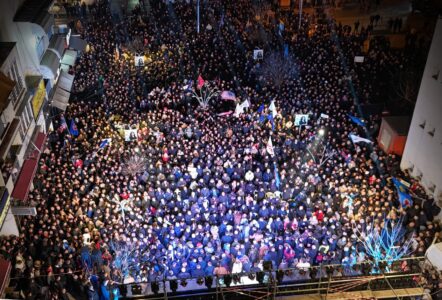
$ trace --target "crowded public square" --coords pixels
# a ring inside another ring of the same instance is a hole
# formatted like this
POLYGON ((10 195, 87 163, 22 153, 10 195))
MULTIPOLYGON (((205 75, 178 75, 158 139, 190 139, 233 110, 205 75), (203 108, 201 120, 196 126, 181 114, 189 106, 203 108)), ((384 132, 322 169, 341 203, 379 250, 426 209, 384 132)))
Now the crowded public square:
MULTIPOLYGON (((417 182, 399 167, 400 157, 382 152, 377 142, 382 112, 364 113, 361 107, 387 94, 383 81, 386 74, 412 62, 429 45, 408 34, 405 49, 393 49, 385 39, 372 36, 378 22, 375 17, 370 24, 341 25, 323 7, 336 5, 332 2, 313 4, 301 14, 293 9, 282 10, 264 1, 227 0, 189 1, 150 1, 148 11, 142 0, 124 19, 114 14, 108 1, 100 0, 89 6, 66 6, 66 12, 77 20, 73 27, 88 44, 68 73, 76 76, 67 112, 50 112, 55 124, 40 159, 28 200, 37 210, 37 215, 20 218, 20 236, 2 237, 0 243, 1 255, 14 263, 10 282, 27 299, 119 299, 125 284, 144 283, 155 293, 155 282, 176 281, 264 271, 264 266, 273 270, 292 270, 286 276, 305 278, 307 268, 325 265, 341 265, 330 272, 341 277, 344 269, 361 272, 354 264, 373 263, 369 273, 381 272, 377 265, 379 259, 367 247, 367 232, 398 227, 400 233, 390 246, 402 249, 386 259, 424 256, 426 249, 439 238, 440 226, 435 218, 441 210, 417 182)), ((407 30, 402 22, 392 19, 389 30, 407 30)))

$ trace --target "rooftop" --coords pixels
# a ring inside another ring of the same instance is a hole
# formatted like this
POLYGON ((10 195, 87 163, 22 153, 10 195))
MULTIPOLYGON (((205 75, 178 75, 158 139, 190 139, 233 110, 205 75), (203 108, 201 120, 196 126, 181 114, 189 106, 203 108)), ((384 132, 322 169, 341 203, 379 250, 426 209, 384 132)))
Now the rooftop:
POLYGON ((47 12, 49 8, 52 4, 54 0, 26 0, 17 12, 14 17, 14 22, 24 22, 39 23, 39 18, 42 18, 42 13, 47 12))

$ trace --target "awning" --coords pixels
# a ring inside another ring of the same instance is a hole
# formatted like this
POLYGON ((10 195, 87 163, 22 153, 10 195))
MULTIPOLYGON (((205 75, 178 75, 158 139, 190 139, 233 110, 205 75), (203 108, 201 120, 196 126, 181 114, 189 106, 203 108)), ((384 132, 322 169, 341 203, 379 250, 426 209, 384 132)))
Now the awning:
POLYGON ((68 103, 69 101, 70 93, 59 87, 58 86, 54 94, 53 99, 54 100, 64 103, 68 103))
POLYGON ((58 82, 58 87, 59 87, 64 90, 70 92, 72 88, 74 77, 74 75, 71 75, 64 71, 62 71, 59 77, 58 82))
POLYGON ((57 101, 53 101, 52 104, 52 106, 57 108, 63 112, 65 112, 67 108, 68 104, 69 105, 68 103, 64 103, 57 101))
POLYGON ((2 111, 7 107, 8 103, 9 96, 12 91, 14 88, 16 83, 4 74, 5 73, 0 72, 0 112, 4 112, 2 111))
POLYGON ((79 51, 83 51, 86 49, 87 43, 85 40, 81 39, 79 35, 72 35, 70 39, 70 42, 69 47, 75 50, 79 51))
POLYGON ((65 111, 67 107, 69 104, 70 93, 72 86, 74 78, 74 76, 67 73, 68 72, 62 71, 59 77, 58 84, 52 99, 52 105, 63 111, 65 111))
POLYGON ((66 42, 64 35, 60 34, 54 34, 51 38, 48 48, 54 50, 59 58, 60 60, 63 56, 66 42))
POLYGON ((74 66, 77 56, 77 52, 74 50, 72 50, 66 49, 62 59, 61 64, 69 65, 70 66, 74 66))
POLYGON ((60 58, 56 55, 54 50, 50 49, 47 49, 41 61, 40 66, 40 70, 44 78, 53 79, 51 78, 56 78, 57 71, 59 67, 60 63, 60 58))
POLYGON ((29 193, 29 189, 32 181, 34 177, 38 166, 38 162, 40 154, 43 150, 45 144, 46 138, 46 133, 39 132, 35 139, 34 145, 36 149, 33 151, 29 158, 25 160, 22 166, 20 174, 15 184, 15 186, 11 196, 15 199, 21 200, 23 201, 27 199, 29 193))
POLYGON ((9 282, 9 278, 12 267, 10 262, 2 258, 0 258, 0 294, 3 294, 9 282))

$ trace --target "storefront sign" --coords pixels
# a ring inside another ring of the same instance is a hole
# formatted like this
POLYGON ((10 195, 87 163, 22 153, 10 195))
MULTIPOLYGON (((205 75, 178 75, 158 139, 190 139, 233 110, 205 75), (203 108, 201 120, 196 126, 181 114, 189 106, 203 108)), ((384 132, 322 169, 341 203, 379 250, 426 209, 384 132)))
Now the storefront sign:
POLYGON ((45 87, 44 82, 45 81, 41 80, 37 89, 33 97, 32 102, 32 106, 34 118, 36 121, 38 118, 38 116, 44 101, 46 95, 46 91, 45 87))

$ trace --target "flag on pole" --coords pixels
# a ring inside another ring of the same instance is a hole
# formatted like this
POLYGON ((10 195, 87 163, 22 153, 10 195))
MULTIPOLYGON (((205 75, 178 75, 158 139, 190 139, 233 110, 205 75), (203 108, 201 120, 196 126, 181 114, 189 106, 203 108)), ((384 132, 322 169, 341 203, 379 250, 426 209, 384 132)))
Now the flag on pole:
POLYGON ((398 192, 404 192, 408 191, 408 189, 407 185, 406 185, 400 180, 394 177, 392 177, 392 181, 396 188, 398 192))
POLYGON ((197 88, 200 89, 204 86, 205 82, 205 81, 200 74, 198 77, 197 88))
POLYGON ((272 126, 272 131, 274 131, 275 127, 273 115, 271 114, 270 113, 267 117, 270 122, 272 126))
POLYGON ((247 98, 245 101, 244 100, 242 104, 241 104, 243 108, 249 108, 250 106, 250 102, 247 98))
POLYGON ((265 106, 264 104, 263 104, 261 104, 257 111, 260 115, 264 110, 265 106))
POLYGON ((74 120, 75 119, 72 119, 70 125, 70 134, 76 137, 79 135, 79 132, 74 120))
POLYGON ((275 183, 278 189, 279 189, 281 183, 279 174, 278 169, 276 163, 274 163, 274 169, 275 183))
POLYGON ((352 121, 356 124, 360 126, 365 127, 366 125, 361 119, 351 115, 348 115, 351 120, 352 121))
POLYGON ((412 200, 411 195, 405 192, 402 192, 398 190, 398 196, 400 204, 403 208, 405 208, 413 205, 413 201, 412 200))
POLYGON ((284 57, 287 58, 288 58, 289 54, 289 46, 288 44, 284 44, 284 57))
POLYGON ((187 82, 187 84, 183 86, 183 90, 188 91, 192 89, 193 84, 193 80, 189 79, 187 82))
POLYGON ((275 155, 274 150, 273 144, 270 136, 266 147, 267 152, 273 157, 275 155))
POLYGON ((116 45, 115 52, 115 59, 118 60, 119 60, 120 56, 120 54, 119 50, 118 45, 116 45))
POLYGON ((274 118, 277 114, 276 106, 275 105, 274 100, 272 100, 270 105, 269 108, 269 109, 272 113, 272 114, 274 118))
POLYGON ((234 93, 230 91, 223 91, 221 94, 221 98, 225 100, 230 100, 235 101, 236 99, 236 97, 234 93))
POLYGON ((66 121, 64 116, 62 115, 60 118, 60 125, 58 131, 61 133, 68 129, 66 121))
POLYGON ((103 149, 104 148, 110 144, 112 140, 112 138, 105 138, 107 139, 103 139, 100 143, 99 145, 99 149, 103 149))
POLYGON ((361 143, 359 142, 364 142, 370 144, 374 143, 371 140, 364 138, 361 137, 351 133, 350 132, 349 137, 354 144, 361 143))

